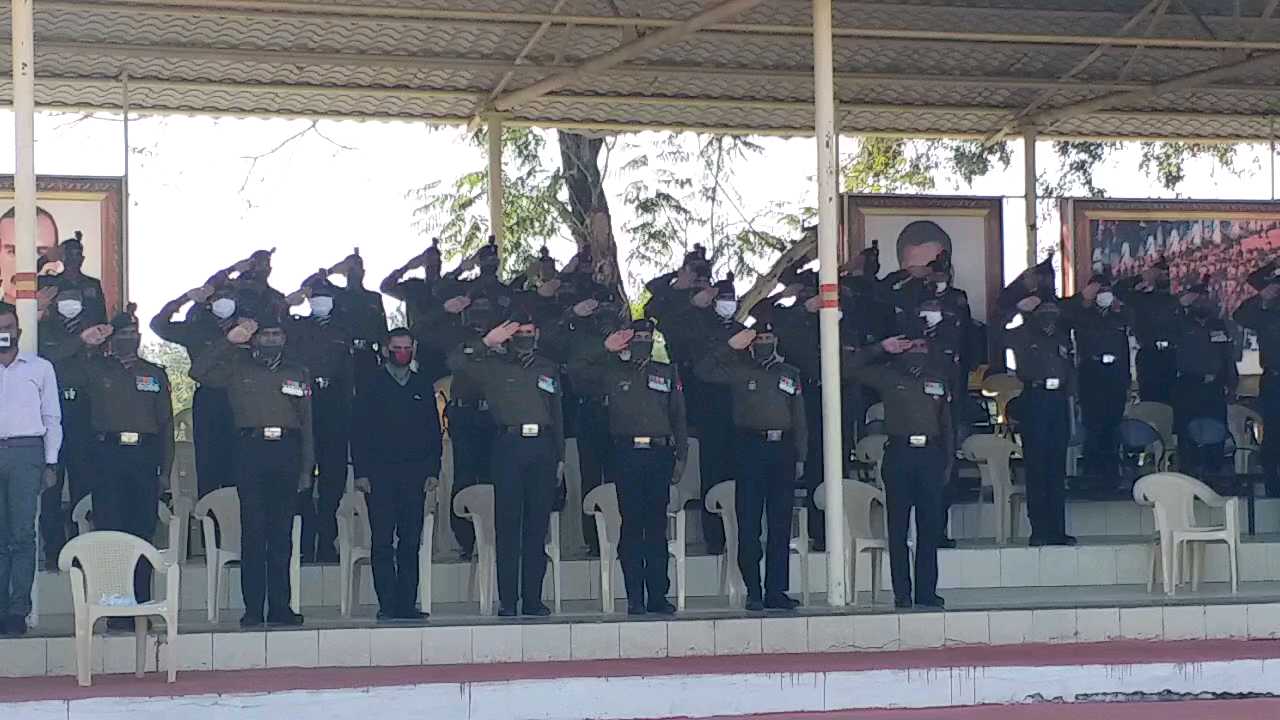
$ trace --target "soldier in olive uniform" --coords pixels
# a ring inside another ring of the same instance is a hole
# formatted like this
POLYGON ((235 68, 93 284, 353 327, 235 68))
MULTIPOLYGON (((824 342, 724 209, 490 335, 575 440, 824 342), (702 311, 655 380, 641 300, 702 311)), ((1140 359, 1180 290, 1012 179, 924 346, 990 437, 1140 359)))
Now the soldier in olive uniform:
POLYGON ((732 418, 736 434, 735 501, 739 526, 738 563, 747 589, 747 610, 793 609, 800 604, 787 595, 794 482, 803 476, 808 440, 800 370, 781 361, 772 324, 765 323, 757 330, 742 330, 725 344, 711 349, 696 365, 695 371, 703 381, 727 386, 731 394, 732 418), (767 547, 765 551, 765 581, 762 595, 760 574, 762 514, 767 522, 767 547))
POLYGON ((1171 292, 1171 285, 1167 263, 1162 259, 1142 274, 1128 278, 1114 284, 1117 294, 1133 311, 1133 333, 1139 345, 1135 363, 1140 400, 1173 405, 1173 389, 1177 374, 1174 338, 1178 302, 1171 292))
MULTIPOLYGON (((1250 284, 1258 290, 1258 294, 1241 304, 1232 317, 1236 323, 1253 331, 1258 337, 1262 372, 1259 397, 1264 427, 1280 428, 1280 278, 1276 273, 1276 264, 1272 263, 1254 272, 1249 279, 1250 284)), ((1268 497, 1280 497, 1280 432, 1263 433, 1261 457, 1268 497)))
POLYGON ((1189 474, 1218 472, 1223 461, 1224 449, 1222 442, 1199 448, 1194 442, 1188 425, 1194 420, 1204 418, 1216 420, 1226 427, 1228 397, 1234 397, 1238 383, 1234 344, 1216 303, 1210 294, 1207 275, 1197 283, 1184 288, 1178 298, 1180 306, 1174 337, 1178 375, 1175 384, 1175 430, 1178 435, 1178 453, 1180 470, 1189 474))
POLYGON ((351 334, 351 339, 354 374, 364 382, 380 369, 382 361, 381 345, 388 330, 386 312, 381 294, 367 289, 363 285, 365 274, 364 262, 357 249, 340 263, 338 272, 347 280, 343 289, 334 288, 335 309, 334 316, 351 334))
POLYGON ((551 613, 541 600, 546 561, 544 546, 551 512, 564 469, 563 391, 558 365, 537 354, 539 331, 529 315, 516 313, 511 320, 491 330, 480 342, 466 342, 451 354, 448 362, 455 375, 469 378, 476 383, 487 400, 498 428, 492 454, 491 475, 495 493, 497 571, 501 617, 516 616, 518 600, 525 616, 545 616, 551 613))
POLYGON ((313 382, 307 369, 285 360, 286 324, 282 317, 265 314, 260 320, 242 319, 228 332, 224 345, 193 360, 192 376, 203 384, 227 389, 237 434, 235 449, 236 484, 240 500, 242 537, 241 582, 246 612, 240 623, 244 628, 262 625, 264 604, 268 623, 280 625, 301 625, 303 618, 290 610, 290 579, 291 527, 297 493, 311 487, 314 452, 311 399, 313 382))
POLYGON ((578 372, 593 377, 607 392, 608 422, 618 476, 616 483, 622 523, 618 552, 624 574, 630 615, 642 615, 649 612, 670 616, 676 609, 666 598, 669 587, 666 526, 669 491, 667 479, 674 485, 682 477, 687 456, 688 435, 682 386, 675 366, 652 360, 654 324, 649 320, 635 320, 630 327, 611 334, 602 344, 597 342, 597 352, 585 358, 587 366, 578 372))
POLYGON ((915 605, 941 608, 945 603, 936 593, 938 571, 937 550, 945 529, 944 488, 955 445, 950 406, 954 379, 953 360, 943 352, 939 342, 924 335, 924 322, 915 323, 912 339, 898 335, 857 352, 849 370, 855 378, 880 392, 885 404, 888 441, 883 462, 891 572, 896 607, 905 608, 915 605), (911 514, 914 508, 917 528, 914 595, 907 538, 911 514))
POLYGON ((1128 307, 1120 302, 1113 291, 1110 275, 1106 272, 1095 275, 1079 294, 1065 301, 1062 307, 1064 326, 1073 331, 1079 367, 1079 398, 1086 434, 1084 452, 1085 471, 1104 484, 1115 479, 1118 473, 1119 428, 1127 401, 1131 378, 1129 348, 1129 330, 1132 320, 1128 307))
POLYGON ((355 380, 351 329, 335 317, 343 309, 336 299, 349 297, 323 278, 312 277, 305 285, 312 314, 294 321, 289 334, 289 357, 309 370, 312 384, 311 406, 316 453, 315 489, 309 488, 300 495, 300 507, 303 520, 302 553, 304 562, 334 563, 338 562, 336 513, 347 483, 351 406, 355 380))
MULTIPOLYGON (((152 542, 157 528, 157 505, 162 487, 168 485, 174 457, 174 440, 170 384, 164 369, 138 357, 140 338, 138 322, 132 305, 113 319, 111 324, 87 329, 82 336, 87 346, 96 347, 106 344, 107 354, 94 354, 88 361, 88 386, 94 442, 91 452, 94 466, 93 517, 95 529, 122 531, 152 542)), ((140 602, 150 601, 152 568, 144 560, 135 576, 135 597, 140 602)))
POLYGON ((1027 478, 1027 508, 1032 530, 1030 540, 1031 546, 1054 545, 1074 545, 1076 540, 1065 531, 1065 476, 1066 454, 1070 433, 1070 398, 1075 386, 1070 337, 1062 326, 1059 304, 1054 299, 1043 299, 1036 303, 1027 322, 1008 334, 1008 342, 1014 353, 1017 375, 1024 386, 1019 402, 1018 427, 1022 437, 1027 478))
POLYGON ((98 279, 83 274, 84 252, 81 231, 76 231, 73 238, 64 241, 52 252, 40 258, 38 264, 42 267, 47 262, 60 260, 63 266, 62 271, 55 275, 41 275, 38 282, 42 288, 48 285, 56 288, 60 294, 69 291, 77 291, 84 308, 84 319, 89 323, 105 323, 107 319, 106 299, 101 283, 98 279))

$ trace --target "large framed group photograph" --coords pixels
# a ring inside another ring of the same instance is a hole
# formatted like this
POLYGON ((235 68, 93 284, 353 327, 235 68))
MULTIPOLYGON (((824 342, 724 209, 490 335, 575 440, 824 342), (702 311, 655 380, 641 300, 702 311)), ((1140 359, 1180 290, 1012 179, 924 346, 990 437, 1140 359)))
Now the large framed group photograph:
POLYGON ((1208 274, 1210 290, 1226 318, 1255 291, 1246 282, 1250 272, 1280 254, 1280 203, 1245 201, 1111 200, 1065 199, 1059 204, 1062 215, 1063 287, 1068 294, 1093 273, 1105 267, 1120 279, 1140 273, 1163 258, 1168 261, 1173 292, 1186 284, 1208 274))
MULTIPOLYGON (((122 217, 123 181, 120 177, 82 177, 42 176, 37 179, 37 252, 41 256, 59 242, 74 237, 77 231, 82 233, 85 258, 83 273, 101 279, 108 313, 123 306, 125 287, 125 268, 122 217)), ((0 298, 12 303, 17 294, 13 278, 16 273, 16 229, 13 176, 0 176, 0 298)), ((39 274, 53 274, 61 271, 61 262, 52 262, 44 265, 39 274)))
POLYGON ((1002 202, 1000 198, 980 197, 885 195, 846 195, 844 199, 845 238, 848 257, 852 257, 875 241, 879 244, 881 273, 890 273, 908 264, 926 264, 943 249, 951 251, 955 286, 967 292, 974 319, 990 323, 996 311, 997 299, 1003 286, 1002 219, 1002 202), (914 223, 933 223, 949 242, 949 247, 912 247, 903 240, 903 230, 914 223))

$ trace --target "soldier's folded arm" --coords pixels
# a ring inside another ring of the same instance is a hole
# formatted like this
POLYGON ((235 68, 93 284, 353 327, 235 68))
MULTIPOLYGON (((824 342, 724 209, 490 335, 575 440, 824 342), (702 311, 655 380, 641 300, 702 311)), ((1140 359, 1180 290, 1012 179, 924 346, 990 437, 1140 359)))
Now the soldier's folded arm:
POLYGON ((725 343, 716 345, 707 349, 695 366, 694 371, 697 377, 705 382, 717 384, 731 384, 741 375, 742 367, 736 352, 725 343))
POLYGON ((224 387, 232 381, 236 364, 240 355, 244 350, 224 339, 220 341, 215 340, 209 351, 198 354, 193 358, 189 375, 200 384, 215 387, 224 387))

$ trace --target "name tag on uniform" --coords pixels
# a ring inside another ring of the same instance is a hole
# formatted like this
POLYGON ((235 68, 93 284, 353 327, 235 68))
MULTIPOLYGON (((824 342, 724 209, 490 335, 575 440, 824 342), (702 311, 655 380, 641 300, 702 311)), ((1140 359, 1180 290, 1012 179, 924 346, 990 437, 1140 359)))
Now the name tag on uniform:
POLYGON ((1044 386, 1046 390, 1058 390, 1061 385, 1060 378, 1046 378, 1044 382, 1044 386))
POLYGON ((67 388, 63 390, 62 396, 64 400, 71 401, 75 401, 77 398, 77 390, 74 388, 67 388))
POLYGON ((912 435, 908 437, 910 447, 925 447, 928 443, 928 438, 924 435, 912 435))
POLYGON ((671 382, 669 378, 655 375, 650 375, 648 378, 648 387, 653 390, 660 392, 667 393, 671 392, 671 382))
POLYGON ((1212 343, 1224 343, 1229 342, 1229 338, 1226 332, 1222 331, 1212 331, 1210 339, 1212 343))
POLYGON ((538 388, 548 393, 552 394, 556 393, 557 385, 555 378, 543 375, 538 378, 537 384, 538 388))
POLYGON ((1156 341, 1155 345, 1156 349, 1161 350, 1166 350, 1170 347, 1170 343, 1168 341, 1160 340, 1161 341, 1156 341))
POLYGON ((119 444, 123 446, 135 446, 139 444, 139 434, 135 432, 121 432, 119 435, 119 444))
POLYGON ((157 378, 150 376, 135 376, 135 386, 138 391, 143 392, 158 393, 162 389, 157 378))
POLYGON ((1111 354, 1103 354, 1101 357, 1101 362, 1105 365, 1111 365, 1115 363, 1117 359, 1115 355, 1111 354))
POLYGON ((536 424, 525 424, 521 426, 521 437, 530 438, 538 437, 540 433, 540 426, 536 424))
POLYGON ((296 381, 287 380, 283 382, 281 389, 282 394, 293 397, 305 397, 308 393, 308 388, 301 383, 296 381))
POLYGON ((924 383, 924 390, 925 394, 936 397, 942 397, 945 393, 945 388, 943 383, 935 381, 928 381, 924 383))
POLYGON ((797 385, 794 379, 783 375, 779 380, 778 388, 787 395, 795 395, 797 392, 797 385))

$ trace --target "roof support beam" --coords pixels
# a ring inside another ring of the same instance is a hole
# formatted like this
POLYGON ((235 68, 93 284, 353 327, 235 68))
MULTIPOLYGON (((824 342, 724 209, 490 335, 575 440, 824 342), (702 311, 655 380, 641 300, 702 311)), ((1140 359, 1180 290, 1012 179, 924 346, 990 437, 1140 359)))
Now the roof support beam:
POLYGON ((507 111, 529 101, 572 85, 587 76, 602 72, 657 48, 680 41, 711 25, 735 16, 762 3, 765 0, 726 0, 720 4, 691 17, 679 25, 666 28, 624 44, 612 51, 586 61, 574 69, 552 76, 520 90, 500 96, 492 102, 498 111, 507 111))

